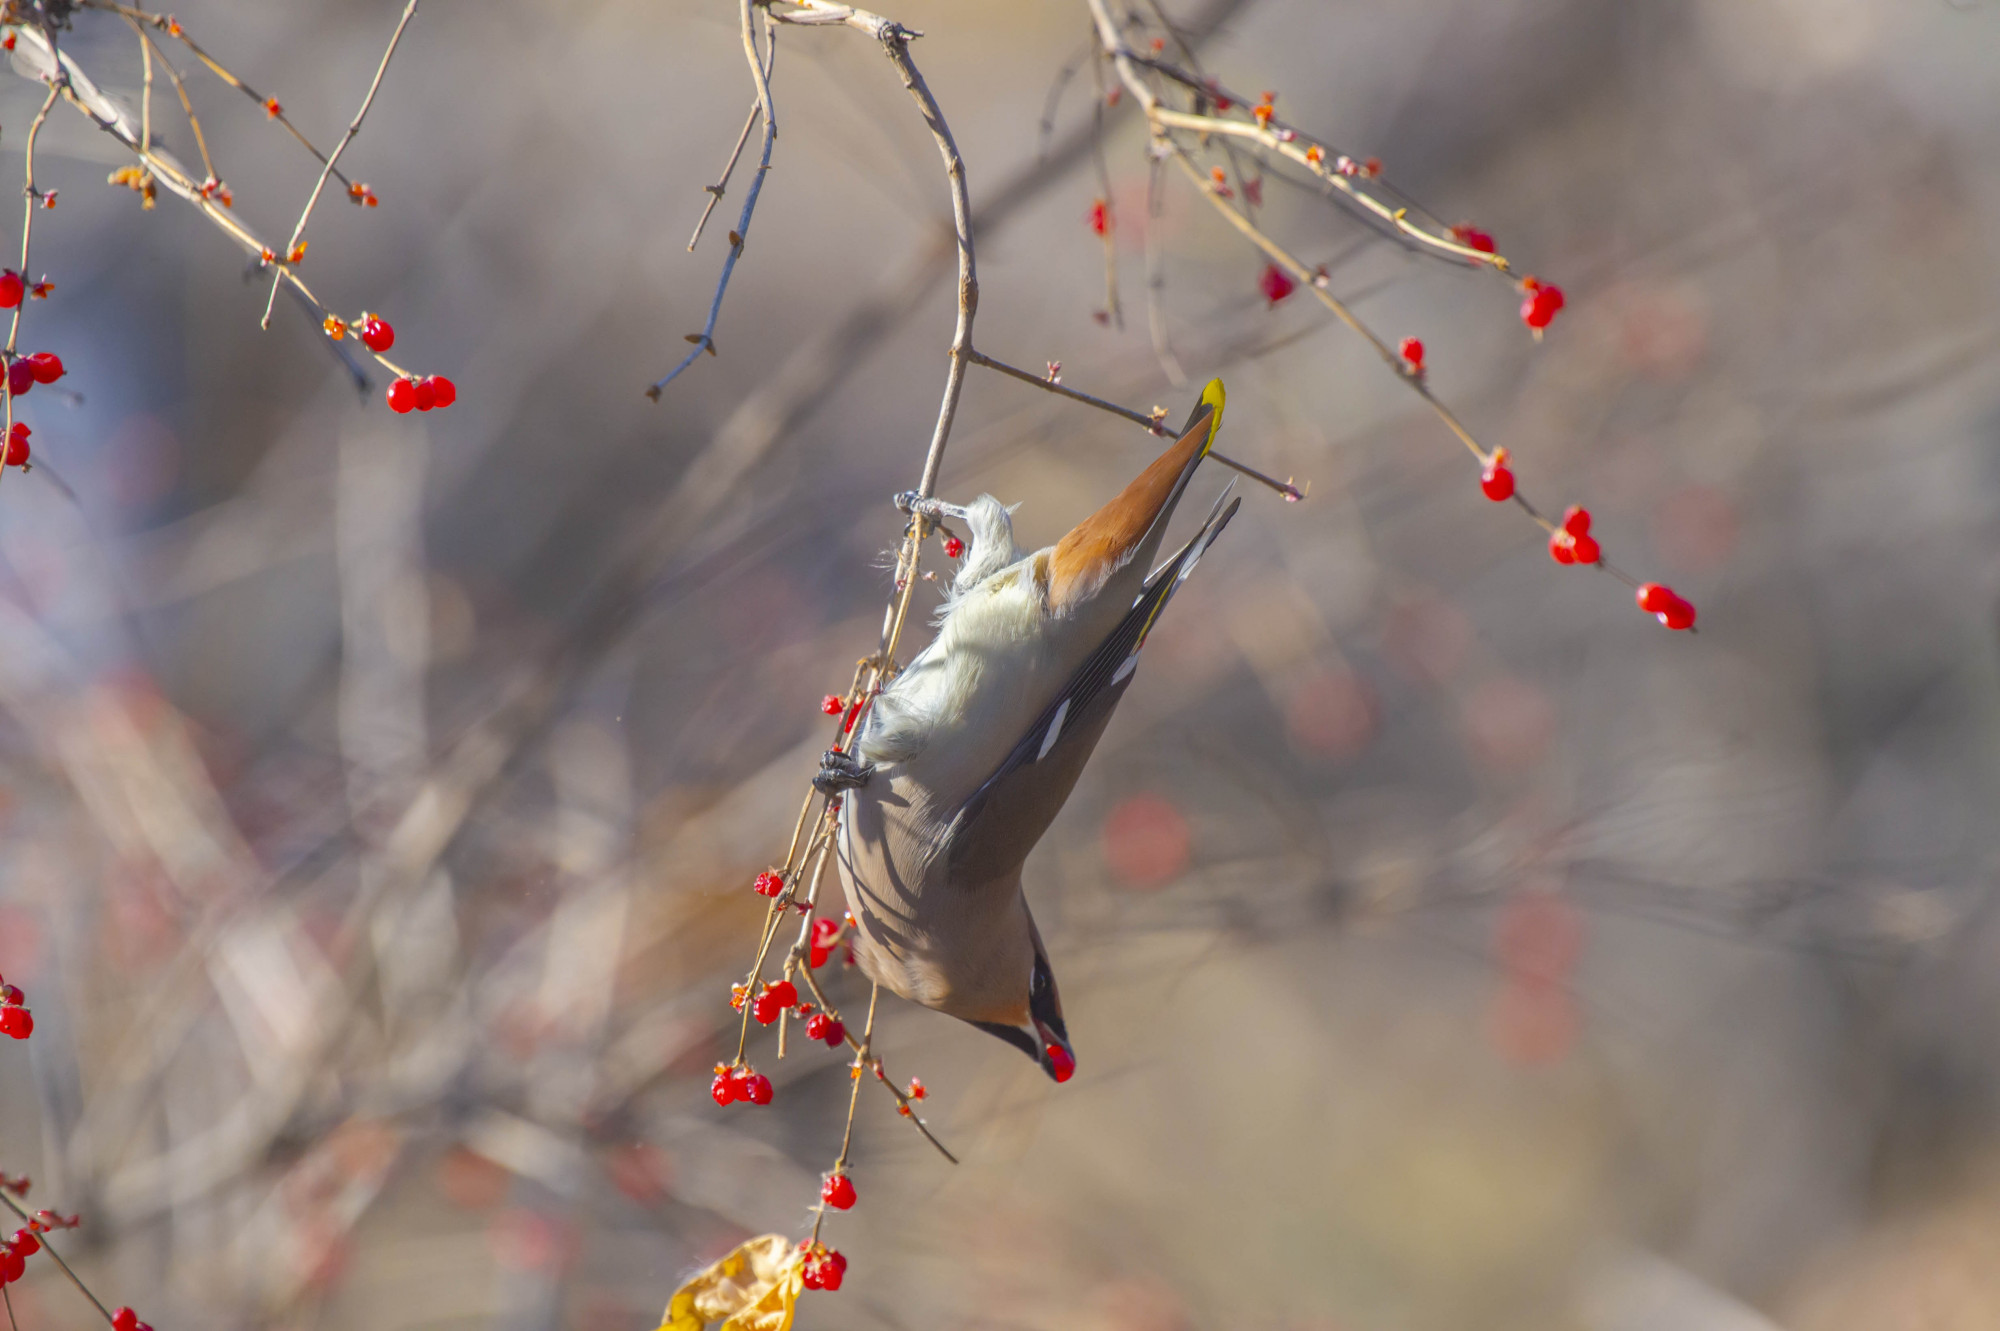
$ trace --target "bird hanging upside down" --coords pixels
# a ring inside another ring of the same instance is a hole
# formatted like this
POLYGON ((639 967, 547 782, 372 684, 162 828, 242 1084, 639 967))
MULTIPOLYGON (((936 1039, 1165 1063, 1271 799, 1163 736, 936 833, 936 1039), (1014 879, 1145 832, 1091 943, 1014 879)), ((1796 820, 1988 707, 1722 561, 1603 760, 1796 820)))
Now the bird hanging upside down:
POLYGON ((1181 437, 1121 493, 1051 547, 1025 554, 1015 546, 1009 510, 987 495, 962 508, 926 500, 930 515, 956 517, 970 527, 970 547, 940 615, 937 636, 875 700, 849 753, 827 753, 816 786, 845 793, 838 816, 837 863, 848 906, 856 923, 855 954, 867 976, 904 998, 960 1018, 1021 1048, 1059 1083, 1073 1075, 1075 1061, 1047 954, 1022 892, 1022 865, 1063 805, 1130 680, 1149 629, 1166 603, 1237 508, 1226 488, 1195 537, 1157 569, 1150 569, 1175 506, 1213 442, 1225 402, 1220 380, 1210 382, 1181 437))

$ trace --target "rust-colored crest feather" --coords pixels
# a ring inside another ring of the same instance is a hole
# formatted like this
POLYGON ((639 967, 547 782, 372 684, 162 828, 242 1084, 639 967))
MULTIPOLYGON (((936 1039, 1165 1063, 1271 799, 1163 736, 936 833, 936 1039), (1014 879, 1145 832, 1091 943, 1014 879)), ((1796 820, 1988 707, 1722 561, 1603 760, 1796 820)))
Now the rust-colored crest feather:
POLYGON ((1141 543, 1179 493, 1184 476, 1194 462, 1208 452, 1220 404, 1204 395, 1205 409, 1201 409, 1180 437, 1117 496, 1065 535, 1055 547, 1050 561, 1049 600, 1052 609, 1072 605, 1093 595, 1141 543))

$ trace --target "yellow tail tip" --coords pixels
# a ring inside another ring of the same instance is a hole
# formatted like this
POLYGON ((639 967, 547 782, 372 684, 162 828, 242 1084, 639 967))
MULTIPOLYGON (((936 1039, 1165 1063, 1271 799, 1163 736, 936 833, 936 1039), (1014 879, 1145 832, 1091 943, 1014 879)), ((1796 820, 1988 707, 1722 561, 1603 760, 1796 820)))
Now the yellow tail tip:
POLYGON ((1209 381, 1202 392, 1197 412, 1202 407, 1212 407, 1213 412, 1202 451, 1203 457, 1212 449, 1222 418, 1226 401, 1226 392, 1222 379, 1216 378, 1209 381))

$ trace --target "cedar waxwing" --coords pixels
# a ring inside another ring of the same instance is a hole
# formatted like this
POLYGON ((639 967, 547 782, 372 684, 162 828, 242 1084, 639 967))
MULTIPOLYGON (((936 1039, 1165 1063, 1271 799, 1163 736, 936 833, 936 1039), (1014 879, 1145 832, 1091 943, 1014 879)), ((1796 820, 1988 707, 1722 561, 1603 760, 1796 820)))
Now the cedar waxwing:
POLYGON ((1237 508, 1225 489, 1203 526, 1175 556, 1148 574, 1171 514, 1201 460, 1210 452, 1224 406, 1223 385, 1211 381, 1181 437, 1120 494, 1051 547, 1025 555, 1015 546, 1009 510, 988 495, 963 508, 925 500, 927 514, 961 518, 970 530, 970 546, 941 611, 935 638, 877 697, 849 753, 827 753, 816 786, 845 793, 838 816, 836 859, 848 907, 856 923, 855 954, 864 972, 894 993, 978 1026, 1022 1049, 1060 1083, 1076 1066, 1047 955, 1022 892, 1022 865, 1067 798, 1130 679, 1153 620, 1237 508))

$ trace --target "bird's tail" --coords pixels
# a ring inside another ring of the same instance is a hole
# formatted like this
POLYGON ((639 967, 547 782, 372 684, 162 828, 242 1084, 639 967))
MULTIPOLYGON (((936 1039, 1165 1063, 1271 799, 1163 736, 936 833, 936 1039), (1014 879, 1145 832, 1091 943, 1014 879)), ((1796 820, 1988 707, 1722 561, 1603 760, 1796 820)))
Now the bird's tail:
POLYGON ((1178 439, 1118 495, 1063 537, 1052 550, 1049 568, 1049 603, 1057 611, 1087 602, 1101 590, 1113 575, 1136 560, 1150 561, 1161 540, 1167 523, 1199 464, 1212 449, 1226 397, 1220 379, 1211 381, 1178 439))

